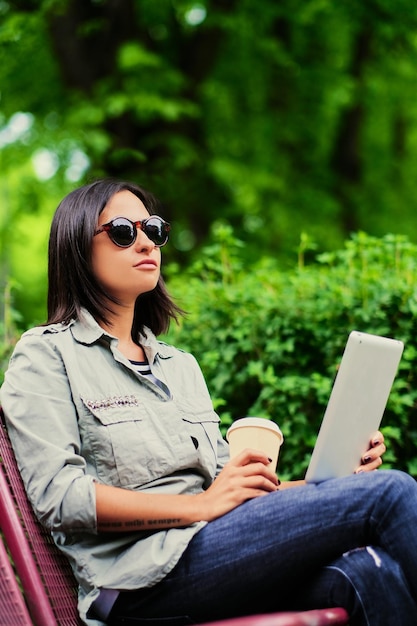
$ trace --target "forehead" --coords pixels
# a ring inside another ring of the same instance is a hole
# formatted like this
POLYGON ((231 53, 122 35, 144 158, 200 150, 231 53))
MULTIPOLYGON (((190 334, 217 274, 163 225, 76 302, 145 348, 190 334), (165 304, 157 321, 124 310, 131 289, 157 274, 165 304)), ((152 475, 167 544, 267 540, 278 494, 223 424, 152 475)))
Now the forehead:
POLYGON ((134 221, 146 218, 149 214, 142 201, 138 197, 128 190, 124 190, 115 194, 105 206, 99 218, 100 223, 105 223, 116 217, 126 217, 134 221))

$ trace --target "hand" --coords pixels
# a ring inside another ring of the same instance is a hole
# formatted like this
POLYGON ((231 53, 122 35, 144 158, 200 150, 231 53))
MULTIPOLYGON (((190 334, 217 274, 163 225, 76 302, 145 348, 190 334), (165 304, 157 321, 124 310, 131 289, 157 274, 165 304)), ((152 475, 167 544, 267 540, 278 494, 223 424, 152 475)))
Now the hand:
POLYGON ((382 463, 382 455, 386 452, 386 447, 384 443, 384 438, 381 432, 377 431, 371 439, 370 443, 370 447, 365 453, 362 457, 361 464, 354 473, 360 473, 366 471, 371 471, 377 469, 382 463))
POLYGON ((202 519, 209 521, 221 516, 248 500, 277 490, 279 482, 275 473, 268 467, 270 460, 264 453, 251 449, 247 449, 228 462, 212 484, 206 491, 196 496, 199 500, 199 505, 203 514, 202 519))

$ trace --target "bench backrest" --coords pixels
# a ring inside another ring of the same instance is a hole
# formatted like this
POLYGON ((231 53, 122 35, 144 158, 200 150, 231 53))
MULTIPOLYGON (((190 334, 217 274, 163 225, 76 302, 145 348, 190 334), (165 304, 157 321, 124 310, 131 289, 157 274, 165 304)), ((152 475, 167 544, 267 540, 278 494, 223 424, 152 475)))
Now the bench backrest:
MULTIPOLYGON (((27 498, 5 424, 3 412, 0 407, 0 529, 17 573, 32 621, 35 626, 80 626, 82 623, 79 617, 77 606, 77 585, 68 561, 55 545, 48 531, 38 522, 27 498)), ((27 624, 22 620, 21 624, 27 624)))

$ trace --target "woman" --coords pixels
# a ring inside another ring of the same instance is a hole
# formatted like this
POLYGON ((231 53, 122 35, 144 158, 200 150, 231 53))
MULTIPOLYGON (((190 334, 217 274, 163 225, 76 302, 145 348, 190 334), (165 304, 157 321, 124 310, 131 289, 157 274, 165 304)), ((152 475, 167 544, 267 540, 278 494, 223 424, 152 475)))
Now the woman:
MULTIPOLYGON (((417 571, 417 486, 409 476, 396 471, 366 472, 320 484, 283 489, 263 453, 248 449, 231 461, 199 367, 193 357, 155 339, 180 312, 169 297, 160 276, 161 248, 168 239, 169 225, 155 214, 157 206, 152 196, 135 184, 99 181, 71 192, 60 204, 53 219, 49 248, 48 324, 25 333, 14 351, 0 396, 24 482, 37 516, 50 530, 58 547, 69 557, 80 585, 80 613, 86 624, 135 624, 162 619, 168 624, 196 623, 240 614, 335 605, 346 606, 353 625, 417 624, 417 571)), ((377 434, 360 470, 375 470, 385 449, 381 433, 377 434)))

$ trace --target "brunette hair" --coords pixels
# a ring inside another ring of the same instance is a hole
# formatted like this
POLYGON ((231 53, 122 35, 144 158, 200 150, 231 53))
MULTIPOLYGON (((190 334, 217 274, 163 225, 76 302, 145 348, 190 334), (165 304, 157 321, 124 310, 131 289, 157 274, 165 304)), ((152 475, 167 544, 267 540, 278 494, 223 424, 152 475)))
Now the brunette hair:
MULTIPOLYGON (((115 194, 121 191, 128 190, 140 199, 150 214, 156 214, 159 205, 156 198, 149 192, 134 183, 110 180, 99 180, 72 191, 62 200, 55 212, 50 231, 48 259, 48 323, 67 323, 72 319, 78 319, 82 307, 88 310, 98 322, 109 323, 108 317, 111 310, 108 302, 118 302, 115 298, 106 292, 96 279, 92 271, 91 257, 92 239, 97 228, 98 218, 105 206, 115 194)), ((151 292, 140 295, 136 301, 132 337, 136 342, 145 325, 156 335, 166 332, 172 319, 177 320, 182 311, 173 301, 169 295, 161 275, 156 286, 151 292)))

